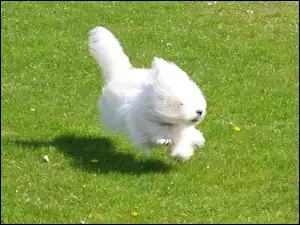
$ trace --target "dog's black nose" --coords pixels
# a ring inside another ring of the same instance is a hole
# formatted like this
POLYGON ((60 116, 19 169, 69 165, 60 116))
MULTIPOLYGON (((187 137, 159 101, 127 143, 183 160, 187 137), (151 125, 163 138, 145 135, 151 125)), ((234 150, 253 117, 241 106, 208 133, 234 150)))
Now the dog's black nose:
POLYGON ((202 115, 203 111, 201 110, 197 110, 196 112, 200 117, 202 115))

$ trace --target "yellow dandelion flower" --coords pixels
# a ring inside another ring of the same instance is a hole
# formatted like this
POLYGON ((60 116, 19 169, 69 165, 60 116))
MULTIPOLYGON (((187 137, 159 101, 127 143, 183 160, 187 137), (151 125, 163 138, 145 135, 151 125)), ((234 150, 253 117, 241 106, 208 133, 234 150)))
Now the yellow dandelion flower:
POLYGON ((241 130, 240 127, 235 126, 234 129, 236 131, 240 131, 241 130))
POLYGON ((98 163, 100 161, 96 159, 92 159, 91 162, 92 163, 98 163))
POLYGON ((136 212, 132 212, 131 215, 135 217, 139 214, 136 212))

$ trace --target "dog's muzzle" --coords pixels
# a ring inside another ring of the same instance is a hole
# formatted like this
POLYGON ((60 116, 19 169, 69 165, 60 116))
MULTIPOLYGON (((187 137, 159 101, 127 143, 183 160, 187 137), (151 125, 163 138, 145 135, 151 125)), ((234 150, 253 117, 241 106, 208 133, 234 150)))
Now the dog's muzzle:
POLYGON ((198 122, 199 118, 197 117, 193 119, 190 121, 194 123, 198 122))
POLYGON ((191 120, 191 122, 195 123, 199 121, 200 117, 203 113, 203 111, 201 110, 197 110, 196 112, 198 116, 191 120))

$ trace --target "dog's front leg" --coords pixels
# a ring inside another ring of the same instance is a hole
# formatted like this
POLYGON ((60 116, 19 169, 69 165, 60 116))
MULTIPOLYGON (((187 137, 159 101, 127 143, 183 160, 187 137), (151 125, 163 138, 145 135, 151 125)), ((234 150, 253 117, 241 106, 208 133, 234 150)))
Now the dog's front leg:
POLYGON ((179 127, 173 131, 174 136, 170 151, 169 156, 177 161, 184 161, 190 158, 194 153, 194 147, 195 145, 199 147, 200 147, 204 146, 205 140, 201 132, 197 130, 194 126, 189 126, 191 127, 179 127))
POLYGON ((188 159, 193 155, 194 151, 193 145, 190 142, 190 141, 184 139, 180 139, 175 141, 175 143, 173 142, 170 149, 169 156, 172 159, 176 161, 184 161, 188 159))
POLYGON ((170 145, 171 143, 171 138, 155 137, 154 136, 151 140, 151 142, 156 144, 159 145, 170 145))
POLYGON ((202 133, 194 127, 192 128, 188 131, 188 135, 191 137, 191 141, 193 145, 195 145, 199 147, 203 147, 205 143, 205 140, 202 133))

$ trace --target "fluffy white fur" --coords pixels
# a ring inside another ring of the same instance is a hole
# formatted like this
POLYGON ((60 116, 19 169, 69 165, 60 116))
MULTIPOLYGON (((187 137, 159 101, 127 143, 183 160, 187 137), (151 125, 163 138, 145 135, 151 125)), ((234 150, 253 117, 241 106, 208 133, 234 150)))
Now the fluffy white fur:
POLYGON ((102 94, 99 98, 100 114, 105 127, 115 132, 124 132, 128 134, 131 139, 133 144, 146 153, 150 154, 153 147, 157 145, 161 145, 170 144, 170 150, 169 156, 173 159, 180 160, 185 160, 189 158, 193 155, 195 146, 203 147, 205 140, 202 134, 194 126, 202 121, 206 113, 206 102, 202 93, 195 83, 189 79, 188 75, 173 63, 168 62, 160 58, 155 57, 152 64, 152 68, 146 69, 139 69, 132 66, 129 61, 118 41, 110 31, 103 27, 97 27, 90 31, 89 42, 89 47, 92 54, 97 61, 102 71, 105 83, 105 85, 102 90, 102 94))

